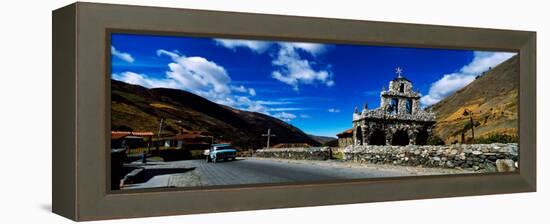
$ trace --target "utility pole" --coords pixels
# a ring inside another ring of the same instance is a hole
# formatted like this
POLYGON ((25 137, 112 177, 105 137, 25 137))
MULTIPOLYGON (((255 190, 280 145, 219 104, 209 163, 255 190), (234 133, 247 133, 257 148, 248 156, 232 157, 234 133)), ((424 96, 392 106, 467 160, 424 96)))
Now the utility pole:
POLYGON ((164 121, 164 117, 161 117, 160 123, 159 125, 159 129, 157 137, 157 152, 161 151, 160 150, 160 144, 161 144, 160 140, 161 136, 162 128, 164 121))
POLYGON ((164 117, 161 117, 160 123, 159 126, 158 137, 160 140, 162 128, 164 120, 164 117))
POLYGON ((271 129, 269 128, 268 127, 267 134, 262 134, 262 136, 266 136, 267 138, 267 145, 266 149, 269 149, 270 145, 270 137, 273 137, 271 136, 275 137, 277 135, 271 134, 271 129))
POLYGON ((465 108, 463 115, 465 116, 469 116, 471 128, 472 136, 472 141, 476 140, 475 139, 474 128, 474 121, 472 115, 473 115, 473 111, 466 109, 465 108))

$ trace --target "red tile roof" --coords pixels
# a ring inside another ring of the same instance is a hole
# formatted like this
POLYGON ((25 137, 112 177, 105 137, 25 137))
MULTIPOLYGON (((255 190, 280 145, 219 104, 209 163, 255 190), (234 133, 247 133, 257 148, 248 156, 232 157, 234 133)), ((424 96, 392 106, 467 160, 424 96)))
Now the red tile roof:
POLYGON ((149 137, 154 135, 154 133, 152 132, 136 132, 134 131, 130 133, 133 134, 131 135, 138 136, 149 137))
POLYGON ((111 139, 113 140, 123 138, 129 136, 147 137, 151 137, 155 134, 152 132, 138 132, 120 131, 111 131, 111 139))
POLYGON ((111 134, 111 139, 113 140, 123 138, 131 134, 131 132, 114 131, 112 131, 111 134))
POLYGON ((352 135, 353 133, 353 128, 349 128, 351 129, 348 129, 342 132, 337 134, 337 136, 341 137, 339 136, 352 135))

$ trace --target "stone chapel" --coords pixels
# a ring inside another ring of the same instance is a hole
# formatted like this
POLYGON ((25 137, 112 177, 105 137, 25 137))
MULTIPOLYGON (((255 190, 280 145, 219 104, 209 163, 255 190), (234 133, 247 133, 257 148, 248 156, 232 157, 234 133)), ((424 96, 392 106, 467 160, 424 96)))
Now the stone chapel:
POLYGON ((419 100, 421 96, 419 93, 414 91, 411 81, 402 76, 402 68, 396 68, 397 77, 390 81, 388 90, 382 89, 380 96, 380 107, 375 109, 368 109, 366 104, 360 112, 356 106, 353 116, 353 145, 425 145, 429 136, 431 135, 433 127, 435 123, 435 114, 424 110, 420 106, 419 100))

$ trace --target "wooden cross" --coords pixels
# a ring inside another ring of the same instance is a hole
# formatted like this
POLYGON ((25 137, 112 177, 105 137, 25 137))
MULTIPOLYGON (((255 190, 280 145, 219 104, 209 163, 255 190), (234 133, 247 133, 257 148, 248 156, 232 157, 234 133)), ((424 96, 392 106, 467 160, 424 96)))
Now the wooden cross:
POLYGON ((267 148, 265 149, 269 149, 270 145, 270 137, 273 137, 271 136, 275 137, 277 135, 271 134, 271 130, 270 128, 268 129, 266 134, 263 134, 261 135, 267 137, 267 148))

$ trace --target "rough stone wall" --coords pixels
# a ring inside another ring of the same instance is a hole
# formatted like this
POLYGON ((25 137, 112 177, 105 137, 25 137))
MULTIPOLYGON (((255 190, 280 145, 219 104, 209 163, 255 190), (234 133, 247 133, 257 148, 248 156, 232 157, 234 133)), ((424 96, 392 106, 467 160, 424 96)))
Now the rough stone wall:
POLYGON ((385 94, 396 95, 404 96, 409 97, 417 97, 420 95, 414 91, 413 88, 412 83, 408 81, 401 79, 396 79, 398 80, 393 80, 389 82, 388 90, 383 91, 385 94), (403 83, 404 88, 403 92, 400 91, 400 87, 403 83))
POLYGON ((423 110, 417 109, 419 108, 414 109, 414 107, 419 107, 418 105, 414 106, 416 101, 413 101, 413 110, 414 114, 410 114, 404 113, 405 114, 398 113, 400 114, 392 114, 385 111, 383 107, 369 110, 365 110, 360 113, 355 115, 355 119, 352 121, 356 122, 360 120, 367 119, 381 119, 392 120, 415 121, 435 121, 436 118, 434 113, 427 112, 423 110))
POLYGON ((360 145, 348 146, 343 151, 343 160, 362 163, 385 164, 412 166, 452 168, 456 168, 476 170, 481 170, 489 172, 502 171, 512 171, 516 169, 518 158, 518 147, 517 143, 510 143, 506 144, 498 143, 492 144, 478 144, 466 145, 460 144, 437 146, 418 146, 414 145, 400 146, 386 146, 360 145))
POLYGON ((273 158, 287 159, 306 160, 326 160, 330 158, 330 151, 329 147, 312 147, 308 148, 287 148, 267 149, 263 149, 257 150, 254 156, 260 157, 273 158))
POLYGON ((353 138, 351 137, 342 137, 344 138, 339 138, 338 141, 338 146, 341 148, 343 148, 350 145, 353 145, 353 138))

